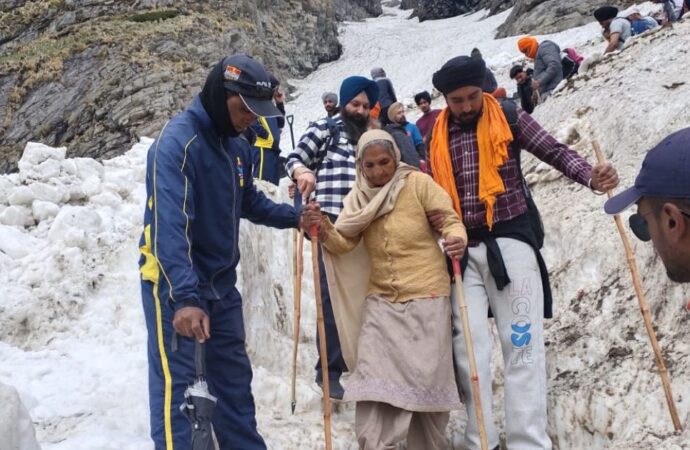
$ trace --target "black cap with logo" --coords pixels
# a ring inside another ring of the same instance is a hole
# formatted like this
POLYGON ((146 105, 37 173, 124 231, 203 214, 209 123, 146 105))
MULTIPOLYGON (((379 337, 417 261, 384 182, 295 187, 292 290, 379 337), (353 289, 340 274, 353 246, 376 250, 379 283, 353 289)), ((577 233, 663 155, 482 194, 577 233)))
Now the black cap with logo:
POLYGON ((273 102, 273 87, 270 75, 262 65, 250 56, 242 54, 225 57, 222 62, 224 85, 225 90, 239 94, 248 109, 258 116, 269 117, 281 116, 281 112, 277 108, 273 102))

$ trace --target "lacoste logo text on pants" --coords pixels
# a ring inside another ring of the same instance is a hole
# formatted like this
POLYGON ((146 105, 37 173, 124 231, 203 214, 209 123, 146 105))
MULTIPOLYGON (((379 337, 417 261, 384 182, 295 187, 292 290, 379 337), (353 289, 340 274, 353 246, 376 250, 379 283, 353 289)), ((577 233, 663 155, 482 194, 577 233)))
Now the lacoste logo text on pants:
POLYGON ((533 346, 531 345, 532 333, 530 332, 532 325, 529 315, 532 307, 530 298, 531 290, 529 281, 525 280, 520 287, 516 282, 511 288, 511 294, 516 295, 511 302, 511 307, 513 315, 511 322, 511 342, 514 349, 513 356, 511 360, 511 365, 528 364, 533 364, 532 353, 533 346))

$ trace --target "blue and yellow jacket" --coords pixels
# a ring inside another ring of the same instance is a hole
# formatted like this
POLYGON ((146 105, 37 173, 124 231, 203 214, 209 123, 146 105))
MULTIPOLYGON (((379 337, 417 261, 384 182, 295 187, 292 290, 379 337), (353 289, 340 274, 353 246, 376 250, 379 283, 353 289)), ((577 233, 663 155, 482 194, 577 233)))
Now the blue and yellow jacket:
POLYGON ((197 96, 190 107, 169 121, 148 151, 146 180, 147 198, 140 248, 142 254, 140 265, 142 280, 152 282, 160 298, 167 300, 176 307, 203 299, 220 299, 233 292, 238 295, 235 285, 237 279, 236 268, 240 258, 238 242, 240 218, 246 218, 253 222, 279 228, 298 227, 299 217, 291 205, 273 203, 253 186, 250 146, 242 137, 224 137, 215 130, 211 118, 197 96))
POLYGON ((256 139, 253 146, 260 149, 268 149, 276 152, 280 154, 280 130, 277 118, 273 117, 268 118, 258 117, 252 125, 252 128, 256 135, 256 139))

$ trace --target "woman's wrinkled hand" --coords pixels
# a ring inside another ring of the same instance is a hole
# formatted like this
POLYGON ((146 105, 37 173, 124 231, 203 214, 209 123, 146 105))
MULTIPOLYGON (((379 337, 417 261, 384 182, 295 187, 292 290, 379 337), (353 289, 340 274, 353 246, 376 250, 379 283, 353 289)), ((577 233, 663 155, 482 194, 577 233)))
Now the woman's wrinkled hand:
POLYGON ((455 236, 447 236, 442 242, 443 247, 444 251, 449 257, 458 259, 462 258, 466 249, 466 242, 463 238, 455 236))
POLYGON ((310 202, 303 207, 302 212, 301 228, 306 232, 309 233, 312 227, 316 227, 320 233, 322 216, 320 210, 320 205, 315 202, 310 202))

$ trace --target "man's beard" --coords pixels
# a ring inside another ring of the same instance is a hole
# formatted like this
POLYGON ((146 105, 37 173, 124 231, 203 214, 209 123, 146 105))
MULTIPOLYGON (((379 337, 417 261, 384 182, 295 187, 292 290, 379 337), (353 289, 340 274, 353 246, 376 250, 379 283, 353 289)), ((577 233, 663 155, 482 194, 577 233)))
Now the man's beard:
POLYGON ((671 281, 673 281, 679 283, 686 283, 690 282, 690 273, 689 273, 685 270, 680 270, 678 271, 667 271, 667 275, 671 281))
POLYGON ((671 281, 679 283, 686 283, 690 282, 690 269, 685 265, 674 260, 669 262, 668 264, 664 263, 667 271, 667 275, 671 281))
POLYGON ((350 137, 355 143, 358 142, 362 134, 368 130, 369 116, 362 116, 358 114, 350 114, 346 109, 342 109, 341 113, 341 117, 343 121, 345 130, 350 137))
POLYGON ((464 130, 470 130, 476 128, 481 115, 481 113, 471 113, 467 114, 463 114, 454 118, 455 120, 460 126, 464 130))

